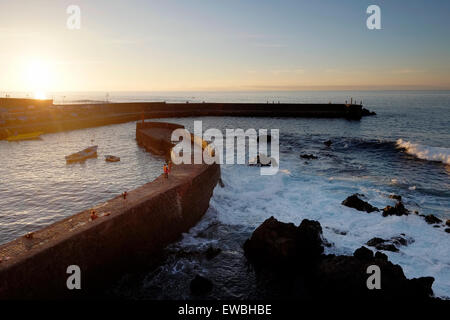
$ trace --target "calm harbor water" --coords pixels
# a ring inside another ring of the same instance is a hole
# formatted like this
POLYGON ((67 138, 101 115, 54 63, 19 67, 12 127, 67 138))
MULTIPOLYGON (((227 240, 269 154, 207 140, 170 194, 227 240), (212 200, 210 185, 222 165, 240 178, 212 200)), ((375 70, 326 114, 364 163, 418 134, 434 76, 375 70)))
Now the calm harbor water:
POLYGON ((36 230, 58 220, 86 209, 153 180, 161 173, 163 159, 153 156, 137 146, 135 139, 135 123, 121 124, 60 133, 42 135, 42 140, 14 142, 0 141, 0 243, 12 240, 30 231, 36 230), (98 145, 98 159, 89 159, 83 163, 66 164, 65 156, 78 151, 91 145, 98 145), (106 163, 103 156, 109 154, 119 156, 122 161, 115 163, 106 163))
MULTIPOLYGON (((416 215, 383 218, 380 214, 361 213, 340 204, 348 195, 356 192, 365 194, 367 201, 380 208, 395 202, 387 196, 392 193, 401 194, 406 207, 424 214, 431 214, 450 220, 450 92, 315 92, 199 93, 111 93, 109 99, 115 101, 158 101, 301 102, 342 102, 352 97, 357 101, 362 100, 366 107, 377 112, 377 116, 355 121, 339 119, 311 119, 206 117, 202 118, 160 119, 182 124, 192 130, 194 120, 203 120, 203 128, 280 129, 280 172, 274 176, 260 176, 257 168, 233 165, 221 166, 225 188, 216 187, 207 215, 183 239, 167 248, 167 257, 161 266, 136 277, 126 275, 106 293, 116 297, 155 299, 189 299, 189 281, 199 272, 215 282, 212 298, 260 298, 266 295, 246 265, 242 250, 242 243, 260 223, 272 215, 281 221, 299 223, 305 218, 321 221, 325 236, 333 245, 327 252, 349 254, 373 237, 389 238, 403 233, 414 239, 414 243, 400 249, 397 253, 387 252, 392 261, 401 265, 407 277, 432 276, 436 279, 433 288, 437 295, 450 297, 450 235, 441 228, 433 228, 416 215), (205 259, 204 252, 210 246, 221 248, 221 253, 212 260, 205 259), (314 154, 319 159, 306 161, 298 156, 303 153, 314 154), (334 142, 329 149, 322 143, 329 138, 334 142)), ((0 141, 0 242, 4 242, 106 200, 122 192, 151 181, 160 174, 162 161, 139 148, 134 140, 134 122, 97 128, 45 135, 42 141, 11 143, 0 141), (92 144, 99 144, 99 159, 90 159, 85 164, 65 165, 64 156, 92 144), (123 161, 113 164, 104 163, 103 154, 113 154, 121 157, 123 161)), ((65 102, 102 100, 102 94, 66 94, 65 102)))

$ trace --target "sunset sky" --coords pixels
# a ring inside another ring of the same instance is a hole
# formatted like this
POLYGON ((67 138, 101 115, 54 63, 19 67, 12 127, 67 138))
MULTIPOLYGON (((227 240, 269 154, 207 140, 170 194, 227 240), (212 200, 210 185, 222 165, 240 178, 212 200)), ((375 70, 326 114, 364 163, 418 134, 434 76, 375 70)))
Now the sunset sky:
POLYGON ((143 0, 139 1, 91 0, 48 1, 0 0, 0 92, 15 91, 47 92, 68 91, 140 91, 163 90, 290 90, 313 89, 450 89, 450 1, 343 1, 191 0, 143 0), (366 9, 372 3, 381 7, 381 30, 368 30, 366 26, 366 9), (65 24, 69 15, 65 12, 69 5, 78 5, 81 9, 81 30, 69 30, 65 24))

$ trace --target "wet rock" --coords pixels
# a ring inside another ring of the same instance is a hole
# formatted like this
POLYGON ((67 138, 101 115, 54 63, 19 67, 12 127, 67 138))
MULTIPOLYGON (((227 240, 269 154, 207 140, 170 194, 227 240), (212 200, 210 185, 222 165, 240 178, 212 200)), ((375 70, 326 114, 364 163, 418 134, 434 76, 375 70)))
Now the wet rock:
POLYGON ((300 155, 300 158, 312 160, 310 159, 318 159, 318 157, 313 155, 314 154, 304 154, 300 155))
POLYGON ((322 233, 322 229, 320 223, 317 221, 312 220, 304 219, 301 223, 297 230, 296 234, 296 238, 298 254, 301 259, 316 259, 322 254, 324 250, 323 246, 322 233))
MULTIPOLYGON (((411 299, 430 299, 434 279, 430 277, 411 279, 406 278, 401 267, 390 262, 386 254, 379 252, 374 253, 364 246, 356 250, 352 256, 323 255, 322 236, 320 223, 316 221, 304 220, 298 228, 291 223, 282 223, 271 217, 258 227, 244 246, 247 257, 252 256, 268 263, 262 265, 263 271, 259 276, 270 277, 279 283, 280 279, 285 282, 281 285, 286 288, 290 296, 297 294, 299 289, 302 296, 312 298, 323 298, 346 299, 353 298, 357 300, 365 299, 386 300, 411 299), (381 271, 381 290, 371 290, 367 288, 368 266, 377 265, 381 271), (290 257, 294 258, 289 263, 281 265, 276 269, 268 268, 271 260, 290 257), (295 283, 301 283, 302 287, 297 287, 295 283), (313 259, 301 259, 309 256, 313 259), (309 264, 307 268, 303 266, 309 264)), ((373 243, 384 244, 385 240, 378 238, 373 243)), ((254 258, 251 262, 256 263, 254 258)))
POLYGON ((389 251, 394 252, 398 252, 399 250, 396 246, 390 243, 386 243, 378 245, 376 247, 377 250, 389 251))
POLYGON ((450 219, 446 220, 446 226, 449 226, 450 228, 450 219))
POLYGON ((414 239, 410 238, 406 238, 403 234, 403 236, 396 236, 386 240, 378 237, 374 237, 365 243, 369 246, 374 247, 378 250, 390 251, 394 252, 398 252, 398 246, 405 246, 409 244, 414 242, 414 239))
POLYGON ((373 238, 366 243, 369 246, 375 247, 378 250, 388 251, 397 252, 399 251, 397 247, 394 247, 396 246, 388 241, 390 240, 386 240, 376 237, 377 238, 373 238))
MULTIPOLYGON (((430 277, 409 280, 405 276, 401 267, 390 262, 385 255, 378 253, 370 260, 368 253, 364 260, 354 256, 325 256, 318 266, 315 274, 313 290, 319 296, 323 298, 329 298, 342 299, 355 298, 356 300, 367 299, 377 299, 393 301, 397 299, 428 299, 432 293, 431 287, 434 279, 430 277), (367 268, 371 265, 375 265, 379 267, 381 272, 381 290, 368 290, 367 285, 367 268)), ((355 254, 362 252, 358 249, 355 254)))
POLYGON ((402 196, 394 194, 390 194, 392 195, 389 195, 389 198, 399 201, 402 201, 402 196))
POLYGON ((445 231, 445 232, 450 233, 450 228, 446 228, 445 231))
POLYGON ((332 141, 330 140, 328 140, 323 143, 328 147, 330 147, 332 145, 332 141))
POLYGON ((376 115, 376 113, 365 108, 362 108, 362 116, 372 116, 376 115))
POLYGON ((369 249, 363 246, 355 250, 354 254, 353 254, 355 258, 362 260, 372 260, 374 257, 373 252, 369 249))
MULTIPOLYGON (((399 236, 395 236, 397 237, 392 237, 391 240, 394 244, 401 246, 405 246, 412 242, 408 242, 406 238, 399 236)), ((411 241, 414 242, 414 240, 411 241)))
POLYGON ((272 216, 261 224, 253 233, 251 237, 244 244, 244 252, 249 259, 258 264, 277 266, 287 264, 296 261, 302 263, 310 263, 316 259, 323 253, 322 230, 319 222, 305 219, 297 228, 294 224, 280 222, 272 216))
POLYGON ((382 212, 383 217, 391 216, 393 215, 400 216, 405 215, 409 215, 410 212, 404 207, 403 203, 399 201, 399 202, 395 203, 397 204, 393 207, 388 205, 383 210, 383 214, 382 212))
POLYGON ((217 255, 221 253, 222 250, 220 248, 208 247, 209 248, 205 251, 205 255, 208 260, 210 260, 217 256, 217 255))
POLYGON ((296 246, 296 235, 297 227, 291 223, 283 223, 271 216, 270 218, 264 221, 253 233, 250 239, 247 240, 244 244, 244 250, 247 257, 252 260, 259 263, 280 264, 287 263, 295 258, 297 249, 296 246))
MULTIPOLYGON (((347 235, 348 232, 343 230, 340 230, 336 228, 331 228, 332 231, 337 234, 342 235, 347 235)), ((327 226, 326 228, 328 228, 327 226)))
POLYGON ((380 244, 382 244, 386 242, 388 240, 381 239, 383 238, 375 237, 371 239, 365 243, 369 246, 373 246, 374 247, 380 244))
POLYGON ((200 275, 196 275, 194 279, 191 281, 190 286, 191 293, 195 295, 204 295, 208 293, 212 290, 213 286, 213 283, 208 279, 200 275))
POLYGON ((384 261, 388 261, 388 256, 385 254, 381 252, 377 251, 375 254, 375 259, 384 260, 384 261))
POLYGON ((431 214, 426 216, 425 217, 425 221, 429 224, 434 224, 441 223, 442 221, 442 220, 431 214))
POLYGON ((360 211, 365 211, 369 213, 373 212, 374 211, 378 211, 378 208, 374 207, 367 202, 366 202, 362 200, 358 197, 358 194, 354 194, 346 198, 342 203, 342 205, 353 208, 360 211))

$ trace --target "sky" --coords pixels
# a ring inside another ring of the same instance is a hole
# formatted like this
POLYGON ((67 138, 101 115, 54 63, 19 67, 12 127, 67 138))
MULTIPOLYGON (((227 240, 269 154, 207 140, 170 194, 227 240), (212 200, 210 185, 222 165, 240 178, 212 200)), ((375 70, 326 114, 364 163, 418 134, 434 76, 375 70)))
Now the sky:
POLYGON ((450 89, 450 1, 376 1, 342 0, 338 1, 262 0, 57 0, 0 0, 0 92, 19 91, 44 93, 66 91, 132 91, 259 90, 450 89), (381 30, 369 30, 366 25, 368 5, 379 5, 381 12, 381 30), (66 26, 69 15, 66 11, 70 5, 78 5, 81 11, 80 29, 71 30, 66 26))

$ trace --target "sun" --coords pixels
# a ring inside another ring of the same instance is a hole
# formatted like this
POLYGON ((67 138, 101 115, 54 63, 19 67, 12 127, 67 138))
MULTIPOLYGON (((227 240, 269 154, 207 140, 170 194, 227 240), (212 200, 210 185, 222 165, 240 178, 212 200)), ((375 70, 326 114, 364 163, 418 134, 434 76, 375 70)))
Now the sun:
POLYGON ((25 68, 26 76, 26 80, 25 84, 28 89, 33 92, 36 99, 45 99, 46 97, 45 92, 49 90, 52 82, 52 69, 50 64, 44 60, 34 59, 29 61, 25 68))
POLYGON ((42 91, 36 91, 34 94, 34 98, 39 100, 43 100, 47 99, 46 94, 42 91))

